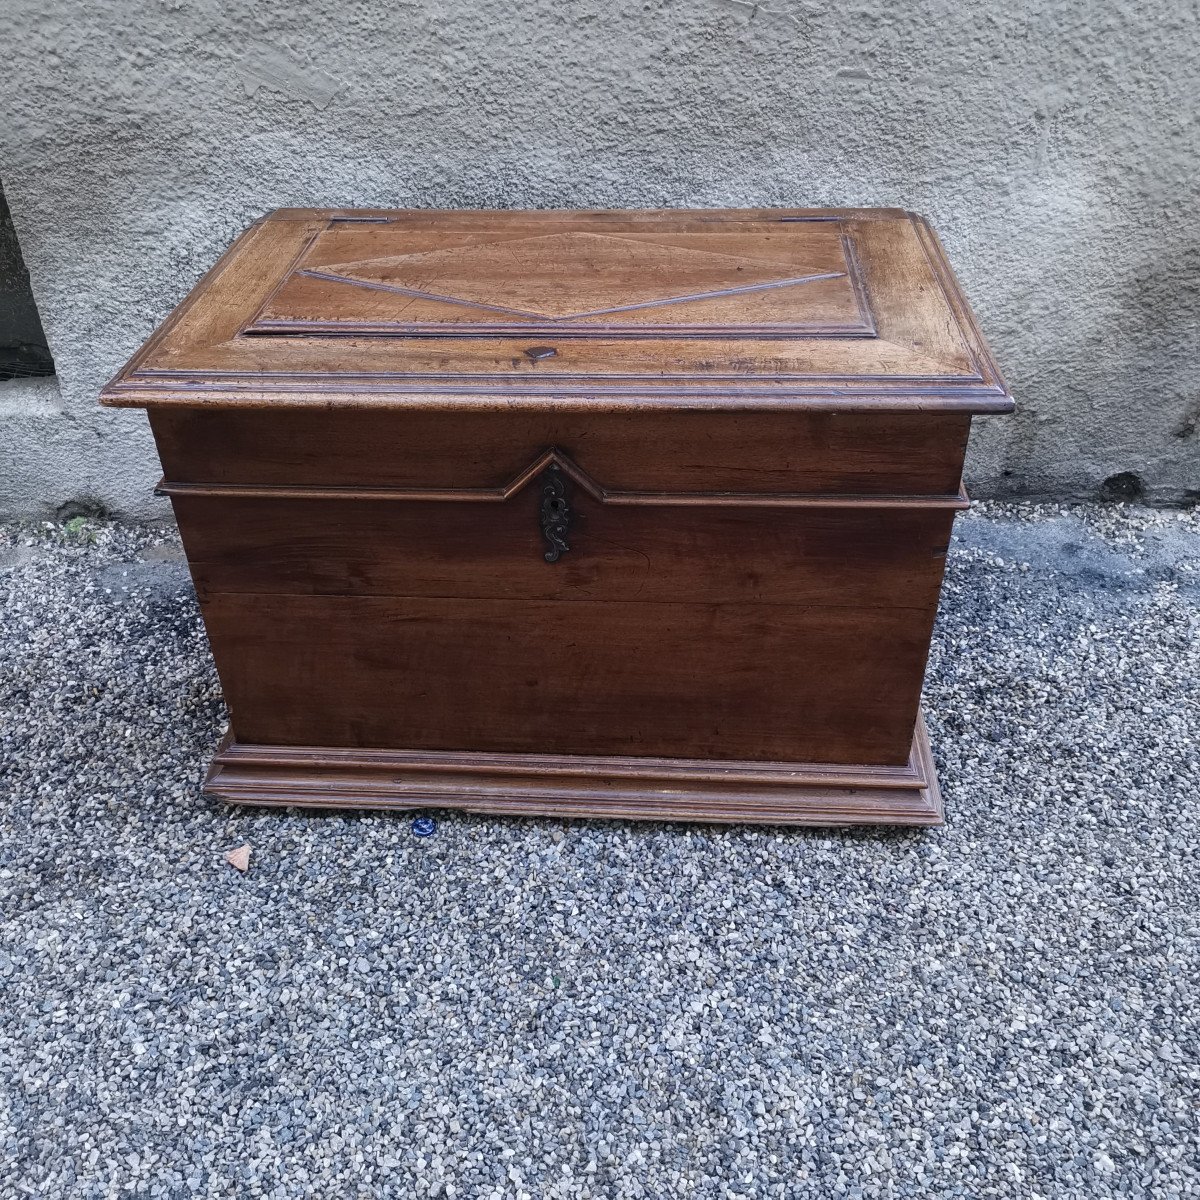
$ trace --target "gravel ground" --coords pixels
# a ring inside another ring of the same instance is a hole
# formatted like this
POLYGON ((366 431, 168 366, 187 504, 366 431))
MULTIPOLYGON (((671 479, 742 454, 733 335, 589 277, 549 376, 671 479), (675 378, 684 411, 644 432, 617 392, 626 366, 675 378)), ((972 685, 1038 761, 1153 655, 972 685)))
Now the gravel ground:
POLYGON ((936 832, 808 831, 494 820, 440 813, 435 836, 415 838, 410 817, 226 811, 197 787, 224 720, 218 691, 174 534, 75 521, 65 527, 9 528, 0 541, 0 750, 0 1195, 13 1196, 901 1197, 1198 1196, 1200 843, 1200 515, 1135 509, 982 506, 960 524, 927 690, 949 824, 936 832), (223 855, 244 841, 254 849, 244 876, 223 855))

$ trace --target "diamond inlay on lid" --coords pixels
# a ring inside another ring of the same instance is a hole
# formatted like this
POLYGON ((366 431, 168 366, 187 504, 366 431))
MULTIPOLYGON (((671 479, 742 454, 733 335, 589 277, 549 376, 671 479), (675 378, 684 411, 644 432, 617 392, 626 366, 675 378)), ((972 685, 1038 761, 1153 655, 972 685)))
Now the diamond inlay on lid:
POLYGON ((375 227, 332 227, 317 238, 245 331, 260 334, 366 334, 466 336, 543 333, 561 336, 727 336, 732 333, 870 335, 874 329, 857 285, 853 255, 837 223, 822 223, 803 231, 778 227, 745 231, 623 233, 619 235, 576 230, 540 235, 442 233, 435 245, 419 231, 375 227))

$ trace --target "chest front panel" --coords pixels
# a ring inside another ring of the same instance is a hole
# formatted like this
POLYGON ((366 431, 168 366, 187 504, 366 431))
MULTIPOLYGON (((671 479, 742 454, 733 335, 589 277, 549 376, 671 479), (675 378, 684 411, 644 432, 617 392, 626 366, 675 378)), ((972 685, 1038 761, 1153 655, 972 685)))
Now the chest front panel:
POLYGON ((239 740, 288 745, 401 745, 425 749, 752 760, 804 759, 901 764, 909 757, 924 664, 957 494, 894 491, 957 481, 962 451, 962 418, 907 416, 878 432, 864 418, 699 414, 690 421, 629 417, 595 421, 368 417, 349 439, 345 422, 328 423, 339 451, 323 454, 319 422, 282 419, 272 429, 233 413, 216 419, 161 413, 154 418, 176 510, 239 740), (565 513, 558 534, 546 518, 547 495, 565 513), (840 439, 858 449, 848 464, 829 454, 840 439), (897 462, 895 444, 912 451, 897 462))

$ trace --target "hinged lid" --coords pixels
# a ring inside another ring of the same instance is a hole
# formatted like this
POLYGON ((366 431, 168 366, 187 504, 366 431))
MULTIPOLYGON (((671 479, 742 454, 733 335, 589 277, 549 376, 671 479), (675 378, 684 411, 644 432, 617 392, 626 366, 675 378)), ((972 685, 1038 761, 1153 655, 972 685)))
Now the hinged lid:
POLYGON ((497 397, 613 406, 648 401, 710 407, 907 407, 1006 412, 1012 403, 932 232, 920 218, 897 210, 570 212, 337 211, 279 210, 251 227, 102 394, 103 403, 121 405, 328 404, 496 406, 497 397))

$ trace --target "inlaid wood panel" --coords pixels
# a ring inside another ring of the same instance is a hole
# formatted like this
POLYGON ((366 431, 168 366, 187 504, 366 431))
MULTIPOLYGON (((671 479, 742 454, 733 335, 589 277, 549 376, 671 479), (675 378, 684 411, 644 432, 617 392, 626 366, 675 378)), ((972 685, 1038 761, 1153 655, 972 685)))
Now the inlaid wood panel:
POLYGON ((550 338, 613 335, 708 336, 735 333, 786 335, 875 332, 850 237, 842 222, 816 219, 784 226, 772 221, 733 231, 605 233, 589 229, 484 233, 448 228, 432 234, 389 223, 381 226, 334 224, 317 235, 245 330, 252 334, 346 334, 543 335, 550 338))
POLYGON ((919 611, 717 604, 212 594, 202 604, 237 741, 273 745, 372 747, 555 754, 656 755, 692 758, 903 765, 909 760, 932 614, 919 611))

